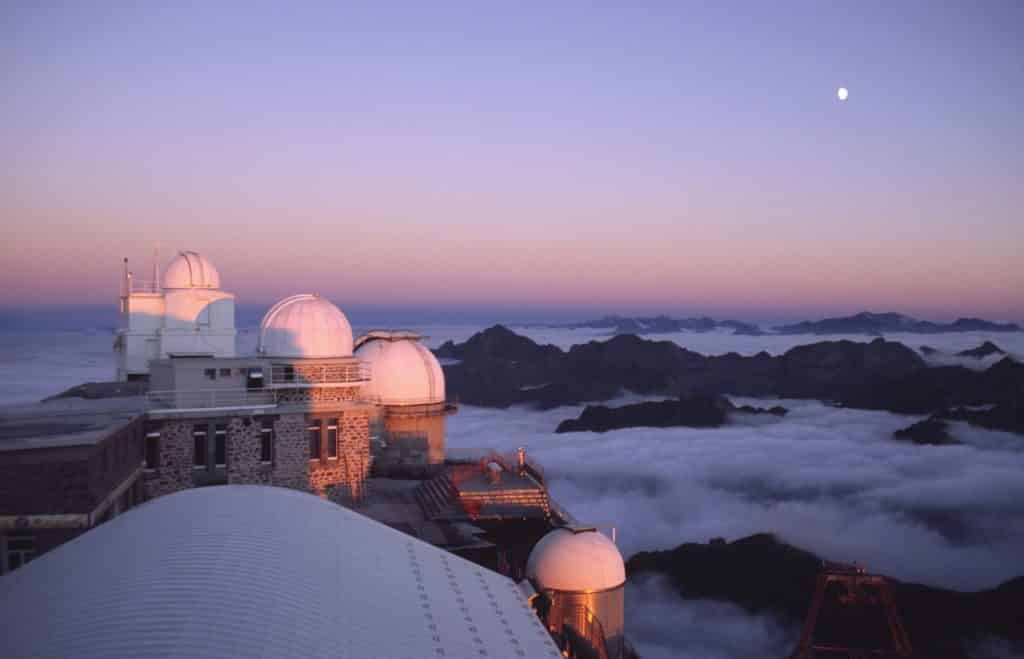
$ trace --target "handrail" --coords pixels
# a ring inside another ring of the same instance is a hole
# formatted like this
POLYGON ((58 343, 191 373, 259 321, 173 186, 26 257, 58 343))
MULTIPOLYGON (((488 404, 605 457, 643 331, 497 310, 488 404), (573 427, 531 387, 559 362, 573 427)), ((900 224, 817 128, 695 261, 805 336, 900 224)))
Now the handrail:
POLYGON ((152 280, 141 280, 130 277, 128 280, 128 293, 131 294, 137 293, 146 294, 160 294, 162 290, 158 281, 152 280))
POLYGON ((241 390, 164 390, 147 392, 146 397, 152 409, 198 409, 263 406, 273 406, 277 404, 277 393, 272 390, 255 389, 241 390))
POLYGON ((334 384, 360 384, 370 381, 370 369, 364 362, 332 364, 277 364, 272 366, 270 370, 270 385, 299 386, 334 384))

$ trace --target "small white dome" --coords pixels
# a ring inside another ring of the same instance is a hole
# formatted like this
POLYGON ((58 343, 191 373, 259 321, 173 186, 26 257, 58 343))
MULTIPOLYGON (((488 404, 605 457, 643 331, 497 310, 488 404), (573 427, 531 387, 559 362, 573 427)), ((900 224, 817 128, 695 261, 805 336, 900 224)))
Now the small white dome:
POLYGON ((369 364, 371 379, 365 390, 370 398, 386 405, 421 404, 441 403, 445 401, 445 381, 442 368, 430 350, 420 343, 418 335, 406 332, 371 332, 363 339, 355 355, 369 364))
POLYGON ((193 251, 182 251, 170 262, 164 272, 162 282, 163 288, 174 289, 202 288, 207 289, 219 289, 220 285, 219 273, 213 264, 208 259, 193 251))
POLYGON ((259 351, 267 356, 293 358, 322 358, 347 357, 352 355, 353 341, 351 327, 346 317, 338 307, 329 301, 315 294, 301 294, 288 297, 280 301, 269 310, 261 322, 259 351))
POLYGON ((563 527, 552 530, 535 545, 528 558, 527 575, 541 589, 578 592, 600 591, 621 586, 626 578, 623 558, 614 543, 603 534, 595 530, 577 531, 563 527))

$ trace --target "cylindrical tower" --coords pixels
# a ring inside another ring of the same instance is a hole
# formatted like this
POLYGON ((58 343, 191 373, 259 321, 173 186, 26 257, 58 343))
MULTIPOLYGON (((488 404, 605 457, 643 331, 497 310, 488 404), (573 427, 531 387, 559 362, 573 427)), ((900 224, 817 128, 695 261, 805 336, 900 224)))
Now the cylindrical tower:
POLYGON ((595 647, 598 636, 603 636, 610 659, 618 659, 624 655, 624 604, 625 570, 623 558, 613 542, 595 529, 562 527, 551 531, 540 540, 530 554, 527 565, 527 575, 537 590, 546 596, 550 605, 546 618, 549 630, 556 634, 570 636, 572 641, 595 647))

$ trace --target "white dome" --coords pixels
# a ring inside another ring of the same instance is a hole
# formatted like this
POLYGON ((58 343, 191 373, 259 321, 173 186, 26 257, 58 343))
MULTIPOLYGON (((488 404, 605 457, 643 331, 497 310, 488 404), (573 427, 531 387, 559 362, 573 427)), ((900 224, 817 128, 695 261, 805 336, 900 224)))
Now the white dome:
POLYGON ((441 403, 445 401, 445 380, 441 366, 430 350, 420 343, 418 335, 407 333, 372 332, 356 351, 355 355, 369 364, 372 379, 365 389, 370 398, 386 405, 421 404, 441 403))
POLYGON ((352 355, 353 341, 350 324, 340 309, 329 301, 315 294, 298 294, 281 300, 268 311, 261 322, 259 349, 264 355, 275 357, 300 358, 322 358, 347 357, 352 355))
POLYGON ((176 289, 200 288, 211 289, 219 289, 220 285, 219 273, 213 264, 208 259, 193 251, 182 251, 172 260, 164 271, 162 283, 163 288, 176 289))
POLYGON ((614 543, 603 534, 594 530, 576 531, 563 527, 551 531, 538 542, 530 553, 527 566, 527 576, 535 582, 540 589, 580 592, 605 590, 621 586, 626 580, 623 558, 614 543))

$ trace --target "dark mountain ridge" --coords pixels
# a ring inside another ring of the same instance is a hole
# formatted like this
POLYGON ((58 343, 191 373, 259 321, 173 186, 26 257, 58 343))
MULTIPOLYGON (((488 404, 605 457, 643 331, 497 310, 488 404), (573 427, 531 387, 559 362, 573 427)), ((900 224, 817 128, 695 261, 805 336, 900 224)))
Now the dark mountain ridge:
MULTIPOLYGON (((802 623, 810 604, 822 559, 809 552, 781 542, 769 534, 757 534, 729 543, 719 540, 707 544, 687 543, 666 551, 640 552, 627 561, 628 578, 632 581, 646 573, 666 576, 680 596, 689 599, 710 599, 732 602, 753 613, 768 613, 794 625, 802 623)), ((1004 638, 1018 644, 1024 643, 1024 609, 1019 605, 1024 599, 1024 577, 1018 577, 990 590, 962 592, 891 580, 895 604, 910 638, 915 657, 962 659, 968 657, 968 649, 973 643, 992 637, 1004 638)))
MULTIPOLYGON (((545 410, 562 405, 610 400, 625 390, 668 397, 729 395, 819 399, 847 406, 912 414, 931 414, 961 407, 994 404, 1014 411, 1024 406, 1024 366, 1007 356, 982 372, 958 366, 930 367, 917 352, 897 342, 876 339, 870 342, 824 341, 796 347, 776 357, 763 352, 749 357, 733 353, 707 357, 668 341, 652 341, 628 334, 572 346, 567 352, 550 345, 540 345, 499 325, 480 332, 461 345, 447 342, 436 351, 438 356, 461 360, 444 366, 448 390, 466 404, 498 407, 529 403, 545 410)), ((992 424, 1008 423, 1001 429, 1024 433, 1014 414, 993 415, 992 424)))
POLYGON ((917 319, 898 313, 883 313, 861 312, 851 316, 827 318, 817 321, 807 321, 774 327, 773 331, 782 334, 814 334, 818 335, 837 334, 854 334, 881 335, 885 333, 910 333, 933 334, 971 331, 1012 332, 1023 331, 1019 325, 1012 323, 999 323, 976 318, 960 318, 951 323, 939 323, 917 319))

